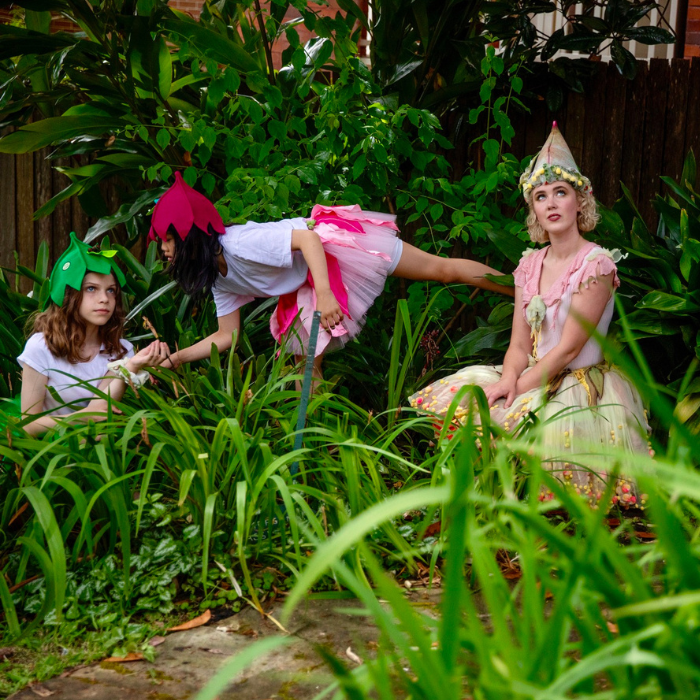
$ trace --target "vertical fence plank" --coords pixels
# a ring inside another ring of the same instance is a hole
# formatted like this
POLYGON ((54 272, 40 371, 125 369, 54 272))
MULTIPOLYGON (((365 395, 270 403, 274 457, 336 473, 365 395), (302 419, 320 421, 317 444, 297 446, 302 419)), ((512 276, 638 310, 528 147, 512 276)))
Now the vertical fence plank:
POLYGON ((623 140, 624 144, 622 164, 621 180, 629 190, 635 202, 638 198, 643 152, 643 139, 644 111, 646 99, 646 85, 648 74, 648 65, 644 62, 639 62, 637 66, 637 74, 635 78, 627 83, 627 96, 623 140))
POLYGON ((570 93, 567 102, 567 110, 566 133, 563 134, 566 141, 578 166, 580 167, 583 159, 583 147, 586 111, 585 100, 582 94, 574 93, 570 93))
MULTIPOLYGON (((34 206, 35 210, 42 206, 51 199, 53 192, 53 188, 51 166, 51 162, 46 159, 51 150, 48 148, 44 148, 34 153, 34 183, 35 189, 34 206)), ((51 216, 45 216, 35 221, 35 251, 38 251, 39 246, 42 242, 46 242, 50 247, 52 235, 52 221, 51 216)))
MULTIPOLYGON (((67 247, 69 243, 69 235, 72 228, 71 201, 63 201, 57 205, 52 215, 53 220, 52 227, 51 259, 52 263, 58 258, 67 247)), ((53 194, 55 195, 70 185, 70 181, 68 177, 53 169, 52 172, 52 180, 53 194)), ((57 166, 68 166, 70 162, 68 158, 63 158, 53 162, 57 166)))
POLYGON ((548 117, 546 104, 544 100, 538 100, 531 108, 531 114, 526 117, 525 142, 526 155, 533 156, 537 154, 544 143, 549 133, 548 117))
POLYGON ((583 149, 582 158, 579 164, 581 170, 591 181, 594 187, 600 182, 603 157, 603 149, 605 129, 606 97, 606 84, 607 72, 605 64, 599 63, 595 72, 587 84, 584 98, 585 104, 585 126, 583 134, 583 149))
MULTIPOLYGON (((17 213, 16 217, 17 225, 17 236, 16 240, 20 263, 25 266, 33 268, 35 260, 35 247, 33 214, 35 209, 34 202, 34 164, 33 153, 16 155, 16 171, 17 213)), ((26 278, 21 279, 21 291, 26 294, 31 288, 31 282, 26 278)))
POLYGON ((72 229, 77 234, 78 238, 83 239, 85 236, 89 227, 89 218, 80 205, 79 199, 75 196, 70 199, 71 207, 71 213, 72 229))
POLYGON ((670 70, 670 76, 666 116, 665 139, 661 174, 679 181, 685 156, 685 133, 688 97, 689 91, 690 62, 684 59, 677 58, 672 60, 670 70))
POLYGON ((625 109, 628 81, 622 77, 614 64, 608 63, 606 67, 607 76, 605 108, 605 118, 601 132, 600 147, 605 159, 601 166, 599 179, 592 183, 596 195, 604 205, 611 207, 620 196, 621 189, 619 184, 622 170, 623 154, 623 137, 625 118, 625 109))
POLYGON ((0 266, 10 268, 14 266, 13 252, 16 247, 16 187, 15 156, 11 154, 0 154, 0 211, 0 266))
POLYGON ((655 228, 658 217, 653 207, 652 202, 660 188, 660 177, 663 164, 663 145, 670 69, 669 64, 665 59, 651 59, 649 68, 648 95, 644 112, 644 144, 643 163, 641 172, 638 207, 648 226, 655 228))
POLYGON ((689 92, 686 119, 685 150, 687 152, 692 149, 696 158, 700 160, 700 58, 693 58, 691 64, 689 82, 689 92))

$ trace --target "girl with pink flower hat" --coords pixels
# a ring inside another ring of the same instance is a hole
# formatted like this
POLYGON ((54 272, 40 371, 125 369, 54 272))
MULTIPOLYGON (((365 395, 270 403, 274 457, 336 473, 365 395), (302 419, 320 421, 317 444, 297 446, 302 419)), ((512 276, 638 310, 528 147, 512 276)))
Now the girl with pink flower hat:
MULTIPOLYGON (((518 431, 534 413, 541 426, 543 463, 564 483, 596 505, 605 492, 608 479, 603 463, 610 462, 609 457, 596 463, 589 455, 603 452, 602 445, 619 450, 621 460, 648 449, 648 422, 638 391, 617 369, 604 362, 603 351, 589 329, 595 328, 598 335, 605 337, 614 311, 614 291, 620 284, 615 263, 621 258, 619 250, 609 251, 583 238, 582 233, 593 230, 599 218, 589 179, 581 174, 555 122, 547 142, 519 180, 530 212, 526 222, 533 242, 550 242, 547 247, 526 250, 515 272, 515 310, 510 344, 502 366, 469 366, 432 384, 410 397, 410 406, 436 416, 439 429, 456 393, 466 384, 483 387, 490 409, 491 421, 510 432, 518 431)), ((626 508, 643 506, 643 500, 631 481, 620 477, 615 484, 612 501, 626 508)), ((458 430, 474 407, 469 396, 456 407, 449 433, 458 430)), ((539 497, 543 500, 552 498, 552 492, 544 489, 539 497)), ((478 411, 473 411, 473 421, 479 423, 478 411)))
POLYGON ((512 290, 487 280, 485 274, 499 274, 496 270, 472 260, 443 258, 428 254, 400 240, 394 215, 362 210, 359 206, 314 206, 309 219, 295 218, 272 222, 224 226, 218 212, 208 200, 185 183, 177 172, 175 182, 154 208, 149 239, 159 239, 163 254, 170 263, 169 272, 187 294, 212 293, 217 308, 218 330, 203 340, 172 355, 169 362, 173 367, 209 356, 213 342, 221 352, 231 347, 233 334, 240 330, 240 308, 257 297, 280 297, 270 321, 271 334, 298 355, 306 355, 314 309, 321 311, 321 329, 316 348, 316 373, 320 373, 321 356, 327 351, 340 348, 360 332, 367 312, 382 291, 387 277, 391 275, 408 279, 461 283, 512 294, 512 290))

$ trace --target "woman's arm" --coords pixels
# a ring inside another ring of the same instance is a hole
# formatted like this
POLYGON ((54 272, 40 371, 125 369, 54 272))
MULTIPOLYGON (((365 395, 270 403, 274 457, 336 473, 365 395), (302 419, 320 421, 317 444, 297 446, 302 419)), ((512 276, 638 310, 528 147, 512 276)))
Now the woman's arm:
POLYGON ((591 336, 589 327, 597 327, 612 293, 614 273, 598 276, 595 283, 589 284, 587 288, 582 288, 573 296, 571 306, 564 325, 560 342, 542 358, 537 363, 532 369, 518 380, 516 393, 521 394, 547 384, 553 377, 575 359, 591 336))
POLYGON ((505 398, 504 407, 509 407, 516 396, 516 386, 519 378, 528 365, 528 357, 532 350, 532 340, 530 336, 530 329, 522 313, 522 288, 516 287, 512 330, 510 343, 503 362, 502 378, 496 383, 485 388, 485 392, 490 406, 494 405, 498 399, 505 398))
POLYGON ((234 332, 237 336, 240 332, 240 309, 229 314, 218 317, 218 330, 197 343, 172 354, 162 365, 167 368, 176 368, 182 364, 209 357, 211 353, 211 345, 215 344, 220 353, 232 347, 234 332))
POLYGON ((291 245, 292 251, 301 251, 313 278, 317 302, 317 308, 321 313, 321 324, 325 329, 330 330, 342 321, 344 317, 342 310, 331 290, 325 254, 320 238, 315 231, 295 228, 292 232, 292 241, 291 245))

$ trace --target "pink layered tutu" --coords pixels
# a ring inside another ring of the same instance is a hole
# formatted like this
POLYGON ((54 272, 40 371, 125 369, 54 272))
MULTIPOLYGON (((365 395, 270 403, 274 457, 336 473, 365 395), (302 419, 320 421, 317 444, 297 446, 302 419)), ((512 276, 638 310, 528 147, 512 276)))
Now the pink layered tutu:
MULTIPOLYGON (((387 276, 393 271, 402 252, 394 215, 362 210, 359 206, 327 206, 315 205, 310 216, 315 222, 314 229, 321 239, 327 259, 331 288, 344 312, 344 320, 331 333, 321 328, 316 349, 317 356, 328 350, 339 349, 360 333, 368 310, 383 290, 387 276)), ((316 302, 313 280, 309 274, 306 283, 296 291, 281 297, 270 321, 271 334, 280 342, 284 342, 288 351, 298 354, 306 354, 316 302)))

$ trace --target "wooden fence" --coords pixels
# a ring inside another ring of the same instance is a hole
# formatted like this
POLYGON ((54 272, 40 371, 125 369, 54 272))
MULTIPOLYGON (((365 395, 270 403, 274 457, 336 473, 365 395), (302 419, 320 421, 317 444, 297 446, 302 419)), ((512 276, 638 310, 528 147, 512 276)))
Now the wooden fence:
MULTIPOLYGON (((510 150, 519 158, 536 153, 546 139, 552 120, 556 119, 581 169, 592 181, 597 198, 610 207, 621 194, 620 180, 628 187, 648 224, 654 225, 657 219, 651 203, 656 194, 663 191, 660 176, 680 177, 684 157, 691 147, 700 158, 700 59, 653 59, 648 62, 639 62, 637 77, 632 81, 623 80, 613 64, 600 63, 594 77, 587 83, 583 94, 570 94, 560 110, 550 112, 543 101, 534 105, 530 114, 512 114, 516 135, 510 150)), ((71 229, 83 236, 91 223, 76 199, 61 203, 49 217, 34 221, 33 212, 68 184, 67 178, 51 167, 61 162, 47 160, 49 148, 36 153, 20 156, 0 155, 0 265, 14 266, 14 251, 18 252, 20 264, 32 266, 40 242, 48 241, 53 259, 65 248, 71 229)), ((467 132, 460 136, 451 155, 457 176, 478 155, 475 146, 468 146, 473 134, 467 132)), ((118 207, 118 198, 113 187, 104 193, 112 211, 118 207)))
MULTIPOLYGON (((638 73, 633 81, 624 80, 612 63, 600 63, 594 76, 586 83, 583 94, 571 93, 560 109, 554 112, 548 110, 543 100, 532 106, 530 113, 511 114, 516 136, 509 150, 520 159, 538 152, 550 131, 552 122, 556 120, 581 170, 592 182, 596 198, 609 207, 622 195, 620 181, 628 188, 648 225, 655 226, 658 219, 651 201, 666 190, 659 177, 663 175, 679 180, 686 153, 691 149, 700 160, 700 59, 657 59, 638 63, 638 73)), ((458 140, 454 154, 454 165, 458 173, 478 156, 477 147, 468 145, 474 134, 467 132, 458 140)))

